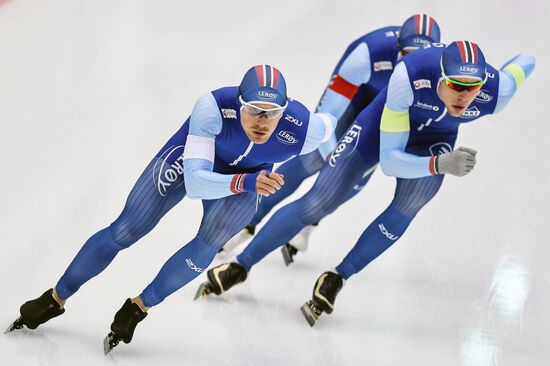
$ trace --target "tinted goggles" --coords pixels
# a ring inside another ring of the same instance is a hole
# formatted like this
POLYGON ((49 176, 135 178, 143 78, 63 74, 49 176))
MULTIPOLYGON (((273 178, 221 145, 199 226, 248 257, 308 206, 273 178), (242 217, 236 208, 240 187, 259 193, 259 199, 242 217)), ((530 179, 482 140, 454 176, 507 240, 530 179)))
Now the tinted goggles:
POLYGON ((253 104, 248 103, 243 100, 241 96, 239 96, 239 101, 241 104, 241 108, 245 110, 247 114, 254 118, 258 118, 264 117, 267 119, 275 119, 280 117, 288 106, 288 102, 287 100, 284 106, 279 106, 274 108, 266 109, 259 107, 253 104))
POLYGON ((485 83, 487 79, 472 83, 466 83, 455 80, 449 78, 445 78, 445 82, 448 87, 458 92, 466 91, 468 92, 472 92, 479 91, 485 83))

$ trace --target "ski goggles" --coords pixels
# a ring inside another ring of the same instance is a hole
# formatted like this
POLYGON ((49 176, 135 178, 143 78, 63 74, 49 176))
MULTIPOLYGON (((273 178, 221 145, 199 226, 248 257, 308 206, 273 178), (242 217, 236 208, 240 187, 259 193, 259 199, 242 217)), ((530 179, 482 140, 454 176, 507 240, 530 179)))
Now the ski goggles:
MULTIPOLYGON (((288 105, 288 101, 286 101, 284 106, 280 106, 273 104, 276 108, 266 109, 262 108, 244 101, 240 95, 239 97, 239 101, 241 105, 241 109, 245 110, 247 114, 254 118, 258 118, 264 117, 267 119, 275 119, 281 117, 288 105)), ((270 103, 261 102, 267 104, 272 104, 270 103)))
POLYGON ((447 86, 455 91, 460 92, 464 91, 471 92, 479 91, 483 86, 486 82, 487 78, 483 80, 477 82, 469 83, 462 82, 452 79, 445 77, 444 78, 445 82, 447 86))
POLYGON ((446 85, 453 90, 459 92, 465 91, 472 92, 479 91, 487 81, 488 76, 485 72, 485 79, 474 82, 469 83, 456 80, 446 75, 442 63, 441 64, 441 70, 442 76, 445 81, 446 85))

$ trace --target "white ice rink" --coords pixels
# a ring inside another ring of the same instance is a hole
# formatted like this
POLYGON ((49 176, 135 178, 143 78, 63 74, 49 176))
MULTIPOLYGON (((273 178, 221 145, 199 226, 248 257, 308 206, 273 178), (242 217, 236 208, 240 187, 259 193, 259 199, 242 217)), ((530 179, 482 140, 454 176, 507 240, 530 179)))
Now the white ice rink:
POLYGON ((106 358, 101 346, 114 314, 127 297, 137 295, 153 278, 167 258, 195 235, 202 212, 200 201, 185 199, 146 237, 118 256, 106 271, 85 285, 66 305, 66 313, 33 331, 23 330, 0 336, 0 365, 238 365, 327 365, 541 366, 550 365, 550 330, 549 167, 550 118, 546 114, 550 92, 548 26, 550 4, 544 0, 427 1, 305 0, 286 1, 66 0, 0 0, 0 155, 1 159, 0 210, 0 326, 5 327, 18 316, 19 305, 54 285, 85 240, 118 217, 128 193, 144 167, 189 114, 196 99, 205 92, 225 85, 236 85, 248 67, 258 63, 273 63, 285 74, 290 95, 314 108, 338 59, 351 41, 380 26, 398 25, 415 12, 428 12, 441 24, 443 42, 466 38, 479 43, 488 61, 498 67, 521 51, 536 55, 537 67, 504 112, 462 127, 457 144, 478 149, 478 165, 473 173, 465 178, 448 177, 438 196, 419 214, 401 241, 347 283, 338 297, 333 315, 323 315, 314 329, 309 327, 299 310, 321 272, 339 263, 363 230, 391 201, 395 181, 378 171, 364 191, 325 220, 313 234, 309 252, 297 256, 295 264, 286 269, 278 250, 254 267, 247 281, 223 296, 191 301, 204 274, 154 309, 138 327, 132 344, 119 346, 106 358))

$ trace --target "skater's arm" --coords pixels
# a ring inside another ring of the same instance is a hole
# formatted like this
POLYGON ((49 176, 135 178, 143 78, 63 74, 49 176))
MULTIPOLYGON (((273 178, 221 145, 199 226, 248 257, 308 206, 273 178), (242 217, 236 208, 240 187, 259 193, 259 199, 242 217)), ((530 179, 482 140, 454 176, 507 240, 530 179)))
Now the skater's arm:
POLYGON ((430 169, 431 157, 422 157, 407 153, 405 150, 409 137, 410 126, 409 113, 409 109, 413 102, 414 97, 405 64, 401 62, 396 67, 390 79, 386 103, 384 109, 381 120, 380 129, 380 163, 382 170, 386 175, 404 178, 417 178, 432 175, 432 170, 430 169))
POLYGON ((366 43, 362 42, 349 54, 339 67, 325 91, 318 106, 318 112, 323 112, 328 113, 340 119, 349 105, 351 101, 357 92, 360 85, 368 83, 371 76, 371 61, 369 49, 366 43))
POLYGON ((184 178, 187 195, 191 198, 202 199, 216 199, 247 191, 256 192, 256 180, 258 173, 252 174, 236 174, 226 175, 213 172, 215 153, 215 138, 220 133, 222 126, 222 120, 218 106, 212 94, 208 93, 202 96, 195 105, 190 120, 190 125, 184 153, 184 178))
POLYGON ((498 98, 494 113, 496 113, 500 111, 507 105, 514 95, 517 89, 532 72, 535 66, 535 58, 530 55, 521 53, 503 65, 499 72, 499 85, 498 98))
POLYGON ((185 184, 187 195, 193 199, 216 199, 247 191, 256 193, 256 183, 259 173, 247 174, 233 174, 227 175, 213 172, 213 162, 203 159, 192 158, 184 161, 184 170, 185 184))
POLYGON ((300 155, 307 154, 317 149, 323 143, 329 141, 334 132, 337 121, 333 115, 325 113, 321 113, 310 113, 308 128, 304 144, 300 153, 300 155))

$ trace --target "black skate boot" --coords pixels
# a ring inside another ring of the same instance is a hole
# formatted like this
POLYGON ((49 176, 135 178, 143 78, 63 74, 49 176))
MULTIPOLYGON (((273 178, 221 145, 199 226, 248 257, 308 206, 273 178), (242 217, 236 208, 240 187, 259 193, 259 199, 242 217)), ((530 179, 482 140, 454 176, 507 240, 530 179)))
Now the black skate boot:
POLYGON ((343 285, 343 278, 338 273, 327 271, 318 278, 314 287, 312 299, 308 301, 301 307, 301 311, 311 327, 313 327, 322 313, 325 312, 330 315, 334 308, 334 303, 337 295, 343 285))
POLYGON ((35 329, 40 325, 55 317, 59 316, 65 312, 65 310, 55 299, 53 295, 53 289, 49 289, 38 298, 25 302, 20 308, 20 317, 6 329, 5 334, 17 329, 20 329, 25 326, 30 329, 35 329))
POLYGON ((281 249, 282 256, 286 266, 287 266, 294 262, 294 261, 293 257, 298 253, 298 249, 290 244, 291 243, 286 243, 281 249))
POLYGON ((147 316, 147 312, 145 312, 135 303, 130 300, 132 299, 127 299, 120 310, 115 315, 113 323, 111 325, 111 331, 104 340, 104 351, 106 355, 115 347, 116 347, 121 340, 125 343, 130 343, 137 324, 143 320, 147 316))
POLYGON ((308 247, 309 238, 313 229, 319 225, 319 221, 303 228, 297 235, 284 245, 281 249, 282 256, 286 266, 288 266, 294 262, 294 257, 299 251, 305 252, 308 247))
POLYGON ((211 269, 207 273, 208 281, 200 285, 193 300, 195 300, 213 293, 219 295, 237 284, 245 281, 247 277, 247 273, 241 265, 235 262, 231 262, 220 265, 211 269))

